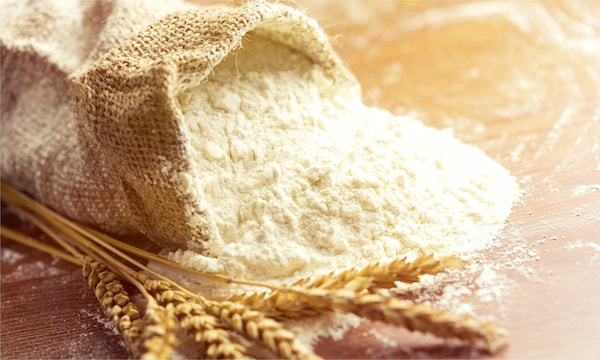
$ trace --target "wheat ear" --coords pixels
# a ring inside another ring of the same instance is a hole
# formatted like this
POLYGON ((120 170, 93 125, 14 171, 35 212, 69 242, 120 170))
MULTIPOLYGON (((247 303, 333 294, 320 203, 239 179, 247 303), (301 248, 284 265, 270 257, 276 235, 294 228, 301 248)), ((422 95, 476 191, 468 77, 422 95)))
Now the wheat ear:
POLYGON ((410 330, 430 333, 443 338, 456 338, 467 342, 473 345, 482 344, 492 353, 496 351, 498 343, 508 335, 507 331, 492 323, 477 320, 467 316, 463 316, 452 313, 435 310, 428 306, 414 303, 410 301, 393 298, 386 298, 376 294, 365 294, 357 297, 351 294, 340 296, 341 301, 334 306, 373 320, 378 320, 405 327, 410 330))
POLYGON ((264 345, 276 355, 280 357, 292 359, 321 359, 316 354, 296 340, 295 334, 285 329, 279 322, 267 317, 259 312, 252 310, 241 304, 228 301, 212 301, 204 299, 206 303, 206 309, 208 313, 212 314, 233 330, 242 335, 264 345))
POLYGON ((187 333, 193 335, 195 340, 200 346, 200 350, 203 356, 215 359, 249 359, 246 348, 240 344, 233 342, 229 332, 225 330, 219 320, 214 316, 206 313, 204 307, 190 299, 190 296, 182 291, 172 290, 171 284, 166 281, 149 279, 145 274, 139 272, 138 277, 143 283, 146 289, 153 294, 158 303, 164 306, 173 306, 175 313, 179 320, 181 328, 187 333))
MULTIPOLYGON (((350 268, 341 272, 333 272, 315 279, 305 278, 299 280, 291 285, 307 288, 312 288, 329 289, 333 290, 347 288, 349 283, 358 278, 367 278, 371 280, 371 285, 364 290, 373 291, 377 289, 388 289, 396 286, 396 282, 412 283, 418 282, 421 276, 426 275, 435 275, 450 269, 456 269, 464 266, 466 262, 456 257, 448 257, 437 259, 431 254, 424 254, 409 262, 405 257, 385 263, 378 262, 369 264, 359 269, 354 268, 350 268)), ((354 288, 357 292, 362 289, 354 288)))
POLYGON ((242 345, 232 341, 230 333, 224 329, 216 317, 207 314, 199 304, 192 302, 182 302, 177 305, 175 310, 180 320, 182 328, 187 332, 193 334, 196 342, 200 344, 200 350, 206 357, 214 359, 250 359, 251 357, 247 355, 247 349, 242 345))
MULTIPOLYGON (((352 268, 339 272, 334 272, 315 278, 308 277, 299 279, 290 286, 308 289, 339 290, 351 290, 357 293, 364 291, 374 292, 379 289, 386 289, 394 287, 398 281, 408 283, 419 281, 420 276, 427 275, 435 275, 450 269, 454 269, 464 266, 467 262, 455 257, 448 257, 437 260, 432 254, 424 254, 409 262, 404 258, 385 263, 375 263, 369 264, 359 269, 352 268)), ((283 293, 277 290, 270 292, 260 292, 235 294, 228 298, 229 301, 242 303, 255 310, 263 312, 267 315, 276 319, 297 318, 317 315, 321 312, 305 305, 291 300, 296 295, 283 293)))
POLYGON ((314 289, 304 290, 300 289, 296 293, 298 302, 306 304, 316 310, 325 311, 333 310, 352 313, 372 320, 385 322, 404 327, 412 331, 418 331, 430 333, 443 338, 454 338, 462 340, 474 345, 482 344, 490 352, 495 352, 499 342, 508 336, 507 331, 492 323, 476 320, 472 318, 451 313, 435 310, 428 306, 401 299, 386 297, 379 294, 371 293, 358 294, 347 290, 330 290, 314 289))
POLYGON ((214 317, 224 327, 265 346, 277 356, 282 358, 297 359, 320 359, 317 355, 309 349, 297 342, 295 334, 287 330, 278 322, 241 304, 227 301, 217 301, 209 300, 200 295, 185 291, 168 290, 173 286, 171 282, 164 280, 147 280, 143 283, 146 288, 155 293, 160 292, 162 287, 164 292, 160 297, 164 299, 178 299, 178 301, 194 301, 205 313, 214 317))
POLYGON ((415 304, 410 301, 387 297, 374 293, 357 293, 352 290, 346 290, 289 288, 273 292, 263 298, 257 297, 266 301, 253 300, 248 302, 260 312, 275 316, 280 315, 284 310, 286 315, 298 316, 312 314, 321 314, 334 311, 353 313, 362 317, 377 321, 382 321, 407 328, 412 331, 418 331, 430 333, 443 338, 456 338, 467 342, 473 345, 482 344, 491 352, 495 351, 499 342, 507 336, 507 331, 491 323, 476 320, 472 318, 435 310, 425 305, 415 304), (271 305, 279 307, 283 310, 268 310, 271 305))
MULTIPOLYGON (((319 315, 330 311, 330 309, 315 307, 309 302, 299 299, 297 291, 285 289, 268 292, 256 292, 245 294, 242 293, 233 295, 227 299, 228 301, 240 303, 245 305, 253 310, 258 311, 269 317, 280 320, 304 318, 319 315)), ((371 286, 373 282, 368 278, 358 278, 345 282, 343 289, 357 293, 371 286)), ((331 287, 319 290, 332 291, 331 287)), ((304 290, 311 290, 311 288, 307 288, 304 290)))
POLYGON ((131 354, 136 358, 141 355, 141 350, 138 346, 139 340, 143 327, 143 323, 140 316, 140 310, 131 300, 128 294, 114 273, 107 269, 105 265, 86 256, 83 268, 83 276, 87 280, 88 284, 94 291, 95 295, 119 332, 122 336, 125 344, 131 354))

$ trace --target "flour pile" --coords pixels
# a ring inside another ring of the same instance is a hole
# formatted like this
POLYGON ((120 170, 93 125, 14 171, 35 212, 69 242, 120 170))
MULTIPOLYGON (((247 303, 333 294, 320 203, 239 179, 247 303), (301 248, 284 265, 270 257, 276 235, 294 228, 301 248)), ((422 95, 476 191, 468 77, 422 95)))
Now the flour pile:
POLYGON ((477 149, 459 142, 450 136, 407 117, 398 117, 381 110, 367 107, 354 95, 328 91, 331 80, 322 68, 297 51, 252 33, 245 38, 241 48, 219 64, 205 82, 181 95, 179 101, 188 129, 192 134, 198 185, 209 205, 210 214, 219 230, 220 238, 209 240, 205 245, 212 258, 192 250, 179 250, 169 254, 172 260, 198 269, 228 274, 237 278, 282 282, 309 275, 316 275, 347 267, 424 252, 440 255, 463 254, 484 248, 503 225, 518 194, 518 185, 508 172, 477 149))

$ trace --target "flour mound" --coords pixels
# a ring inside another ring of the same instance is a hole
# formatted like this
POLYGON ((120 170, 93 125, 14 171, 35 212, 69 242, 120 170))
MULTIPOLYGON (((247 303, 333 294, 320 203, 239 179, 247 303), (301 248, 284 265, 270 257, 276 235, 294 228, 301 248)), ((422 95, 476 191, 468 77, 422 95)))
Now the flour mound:
POLYGON ((219 230, 220 237, 206 241, 207 256, 192 250, 179 250, 170 254, 171 260, 206 271, 224 273, 238 278, 281 282, 352 266, 424 252, 440 255, 463 254, 484 248, 503 225, 518 194, 516 181, 506 170, 477 149, 461 143, 445 133, 425 126, 411 118, 394 116, 385 111, 365 106, 355 95, 333 90, 333 81, 321 67, 296 50, 251 33, 246 37, 241 48, 219 64, 206 82, 180 95, 179 100, 186 125, 192 135, 198 186, 208 204, 209 214, 219 230))

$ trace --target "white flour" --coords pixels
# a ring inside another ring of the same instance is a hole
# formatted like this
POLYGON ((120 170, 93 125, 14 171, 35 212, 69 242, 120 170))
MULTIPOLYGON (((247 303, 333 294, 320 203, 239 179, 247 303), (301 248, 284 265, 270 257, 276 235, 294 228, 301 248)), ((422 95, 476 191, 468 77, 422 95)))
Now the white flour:
POLYGON ((385 111, 364 106, 360 99, 338 92, 322 68, 300 53, 280 44, 273 43, 254 34, 243 43, 243 48, 220 64, 206 82, 182 95, 179 100, 185 120, 193 136, 199 188, 209 204, 211 214, 222 238, 209 240, 206 245, 213 257, 190 251, 179 250, 170 255, 175 261, 203 270, 228 274, 238 278, 268 281, 288 281, 295 278, 420 252, 442 255, 465 254, 485 247, 503 225, 519 192, 516 182, 507 171, 478 150, 410 118, 393 116, 385 111))

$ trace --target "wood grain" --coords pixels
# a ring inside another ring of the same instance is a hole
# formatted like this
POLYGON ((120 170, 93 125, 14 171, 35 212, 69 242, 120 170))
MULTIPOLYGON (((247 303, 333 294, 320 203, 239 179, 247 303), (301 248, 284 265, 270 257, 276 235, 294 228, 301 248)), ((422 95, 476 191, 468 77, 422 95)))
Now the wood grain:
MULTIPOLYGON (((379 2, 301 1, 295 4, 317 19, 332 37, 337 50, 362 84, 365 102, 400 115, 410 114, 429 125, 453 132, 461 141, 477 146, 510 170, 518 178, 524 193, 493 249, 481 254, 470 271, 440 279, 434 295, 427 297, 435 306, 453 307, 458 299, 479 316, 496 320, 513 332, 508 345, 496 358, 600 358, 600 224, 600 36, 600 6, 593 2, 562 2, 492 3, 393 1, 379 2), (448 296, 454 284, 469 290, 461 296, 448 296), (491 274, 497 277, 486 282, 491 274)), ((118 336, 108 327, 99 306, 75 267, 2 239, 1 316, 1 358, 121 358, 128 357, 118 336)), ((351 331, 340 341, 325 339, 316 348, 318 353, 328 358, 455 358, 488 357, 483 352, 376 323, 367 323, 351 331)), ((19 222, 3 211, 3 223, 19 222)))

